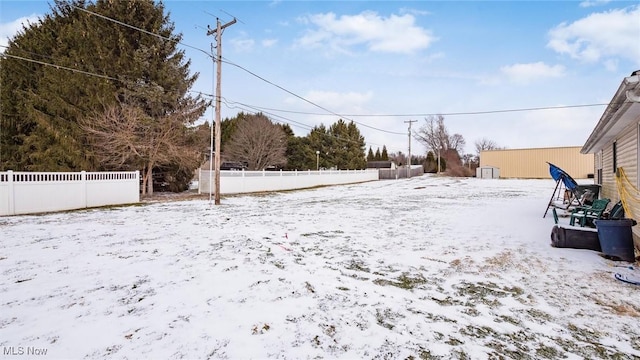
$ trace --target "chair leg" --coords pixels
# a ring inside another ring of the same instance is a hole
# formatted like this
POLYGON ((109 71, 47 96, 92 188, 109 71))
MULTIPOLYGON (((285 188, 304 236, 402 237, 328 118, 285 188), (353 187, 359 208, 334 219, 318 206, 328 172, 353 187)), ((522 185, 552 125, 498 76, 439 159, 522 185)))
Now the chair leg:
POLYGON ((575 223, 575 217, 572 215, 571 215, 570 220, 570 224, 572 227, 575 223))
POLYGON ((552 211, 553 217, 556 225, 559 222, 557 212, 555 208, 553 208, 552 211))

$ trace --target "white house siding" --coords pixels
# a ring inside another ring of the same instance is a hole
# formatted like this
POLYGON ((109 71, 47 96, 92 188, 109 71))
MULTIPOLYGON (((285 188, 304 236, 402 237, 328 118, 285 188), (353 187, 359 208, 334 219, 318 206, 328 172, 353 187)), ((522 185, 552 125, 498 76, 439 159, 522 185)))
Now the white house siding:
MULTIPOLYGON (((639 155, 640 103, 636 100, 640 95, 640 71, 636 71, 622 80, 621 84, 581 150, 582 154, 595 154, 602 153, 602 166, 601 196, 608 198, 617 203, 621 196, 618 191, 614 167, 613 150, 613 144, 616 143, 616 158, 615 167, 623 169, 630 183, 637 188, 640 187, 638 169, 639 155)), ((640 202, 637 195, 632 190, 629 198, 626 198, 629 212, 625 215, 639 222, 640 216, 640 202)), ((640 225, 632 227, 636 248, 640 250, 640 225)), ((597 175, 598 161, 593 168, 597 175)), ((627 186, 628 191, 631 186, 627 186)))
MULTIPOLYGON (((616 141, 617 157, 616 166, 623 169, 628 179, 634 186, 638 187, 638 131, 639 123, 633 123, 622 132, 616 141)), ((613 142, 604 147, 603 152, 603 179, 601 197, 611 199, 614 203, 620 200, 620 196, 617 189, 616 174, 613 168, 613 142)), ((634 201, 630 201, 626 203, 630 209, 631 214, 626 215, 637 220, 640 219, 640 203, 634 201)), ((633 227, 634 238, 640 239, 640 226, 633 227)))
MULTIPOLYGON (((637 124, 633 124, 620 134, 620 137, 615 140, 617 157, 616 166, 619 168, 623 168, 630 181, 635 185, 637 184, 637 150, 638 148, 637 124)), ((603 174, 602 185, 602 197, 610 198, 613 201, 618 201, 620 198, 616 185, 616 174, 613 166, 613 141, 603 148, 603 159, 602 168, 603 174)))

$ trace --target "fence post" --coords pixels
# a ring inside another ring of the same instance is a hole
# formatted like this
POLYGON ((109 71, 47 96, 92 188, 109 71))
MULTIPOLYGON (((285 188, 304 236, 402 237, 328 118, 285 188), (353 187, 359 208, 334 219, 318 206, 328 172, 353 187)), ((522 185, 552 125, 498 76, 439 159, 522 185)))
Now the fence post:
POLYGON ((88 187, 86 175, 86 171, 82 170, 80 176, 81 174, 81 188, 82 186, 81 195, 81 202, 84 206, 86 208, 88 207, 87 198, 88 187))
POLYGON ((8 179, 8 214, 11 215, 15 215, 15 194, 13 177, 13 173, 12 169, 7 171, 8 179))

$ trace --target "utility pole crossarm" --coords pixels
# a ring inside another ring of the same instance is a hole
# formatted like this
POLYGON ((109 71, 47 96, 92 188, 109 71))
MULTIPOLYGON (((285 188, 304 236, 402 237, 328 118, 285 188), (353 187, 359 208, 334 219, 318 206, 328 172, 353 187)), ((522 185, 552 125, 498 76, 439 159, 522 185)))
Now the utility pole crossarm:
MULTIPOLYGON (((233 20, 223 25, 220 25, 219 27, 220 31, 231 25, 235 24, 237 21, 235 17, 233 20)), ((215 34, 218 30, 218 28, 213 28, 215 29, 209 29, 209 32, 208 30, 207 35, 211 35, 215 34)), ((218 19, 218 23, 219 25, 219 21, 218 19)))

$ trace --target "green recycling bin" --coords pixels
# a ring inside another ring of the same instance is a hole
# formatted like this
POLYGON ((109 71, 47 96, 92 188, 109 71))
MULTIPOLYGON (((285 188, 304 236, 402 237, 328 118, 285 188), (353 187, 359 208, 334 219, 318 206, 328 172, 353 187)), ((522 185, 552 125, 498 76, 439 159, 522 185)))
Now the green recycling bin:
POLYGON ((631 262, 635 262, 635 256, 632 232, 632 226, 636 225, 636 220, 624 218, 623 219, 613 220, 605 219, 595 220, 599 240, 602 251, 604 255, 615 260, 621 260, 631 262))

